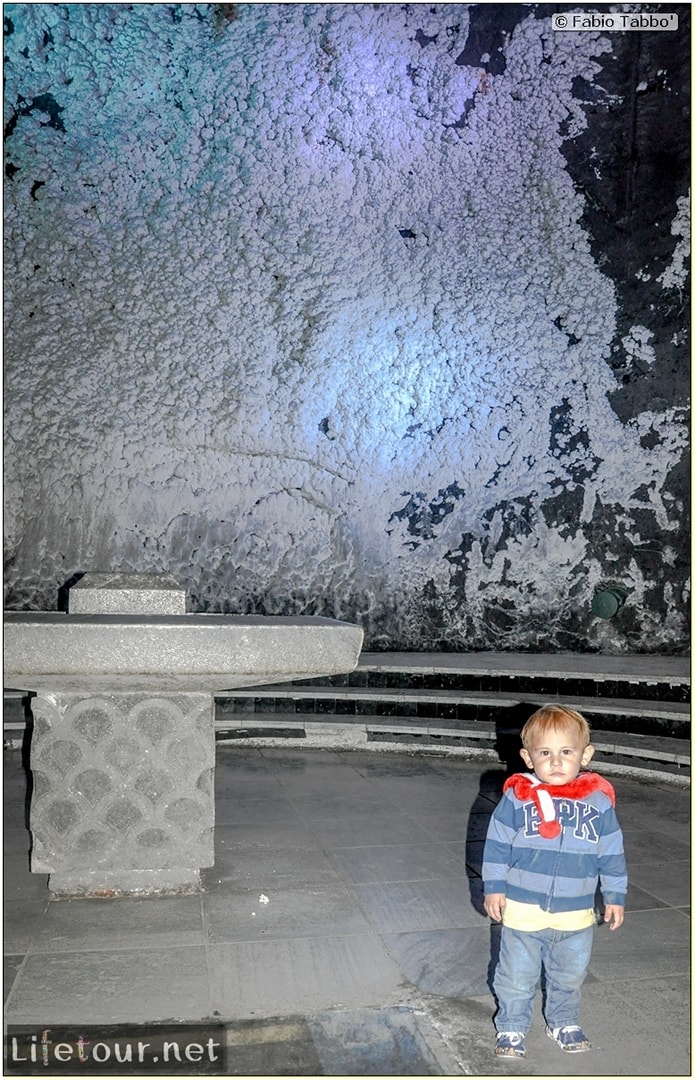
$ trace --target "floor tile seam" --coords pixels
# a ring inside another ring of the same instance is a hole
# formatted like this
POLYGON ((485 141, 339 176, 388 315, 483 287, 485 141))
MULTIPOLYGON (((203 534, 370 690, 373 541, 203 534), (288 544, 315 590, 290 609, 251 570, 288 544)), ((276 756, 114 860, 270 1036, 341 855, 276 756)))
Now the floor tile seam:
MULTIPOLYGON (((303 792, 293 791, 291 787, 283 787, 282 792, 284 797, 294 809, 297 814, 301 815, 301 800, 323 798, 347 798, 354 797, 354 788, 352 784, 329 785, 319 784, 314 786, 308 781, 303 792)), ((387 806, 393 806, 393 801, 390 797, 378 794, 376 801, 387 806)), ((363 793, 359 797, 366 801, 363 793)))
MULTIPOLYGON (((642 885, 631 876, 628 884, 628 907, 630 900, 630 888, 639 890, 645 900, 653 900, 657 902, 658 906, 677 909, 688 905, 689 901, 674 902, 673 900, 659 894, 655 889, 659 887, 642 885)), ((636 908, 633 910, 647 910, 649 909, 636 908)))
MULTIPOLYGON (((39 904, 43 904, 43 910, 40 914, 44 914, 48 909, 50 905, 54 902, 47 890, 45 896, 27 897, 16 897, 4 896, 3 901, 3 906, 10 905, 24 906, 28 903, 39 904)), ((48 875, 44 875, 48 881, 48 875)))
MULTIPOLYGON (((299 880, 286 882, 283 886, 283 892, 300 892, 305 893, 309 890, 318 893, 324 892, 330 894, 336 891, 336 888, 343 890, 347 887, 341 879, 326 881, 313 881, 303 878, 299 880)), ((245 886, 231 885, 223 890, 225 898, 240 900, 255 896, 263 895, 263 888, 257 884, 245 886)), ((218 890, 208 889, 201 897, 204 909, 207 899, 214 899, 218 897, 218 890)))
MULTIPOLYGON (((630 820, 621 822, 625 834, 633 836, 637 839, 645 832, 653 836, 657 836, 665 845, 672 842, 678 846, 688 842, 679 840, 674 834, 668 833, 664 827, 664 822, 668 822, 668 807, 665 811, 654 809, 643 815, 636 814, 631 812, 633 808, 628 804, 621 804, 619 799, 616 804, 618 815, 624 818, 627 812, 630 816, 630 820)), ((683 826, 688 822, 680 822, 675 824, 683 826)))
POLYGON ((686 904, 680 905, 670 904, 669 902, 660 900, 658 897, 650 897, 658 902, 654 906, 634 908, 627 904, 625 907, 625 918, 632 917, 637 914, 653 912, 664 912, 670 910, 677 911, 689 905, 686 904))
MULTIPOLYGON (((409 803, 405 805, 399 802, 392 801, 390 805, 384 802, 368 804, 355 804, 355 810, 350 816, 359 818, 372 819, 376 816, 386 814, 409 819, 417 823, 422 816, 437 815, 465 814, 469 809, 467 805, 459 807, 446 803, 422 806, 409 803)), ((313 816, 309 818, 309 822, 333 819, 338 815, 326 812, 319 817, 313 816)), ((345 817, 342 813, 339 817, 345 817)))
MULTIPOLYGON (((676 829, 666 837, 663 831, 659 831, 658 823, 653 820, 634 825, 621 821, 624 836, 635 843, 638 859, 640 854, 640 837, 646 834, 659 840, 659 854, 644 855, 644 862, 655 862, 659 859, 668 859, 680 854, 684 847, 687 854, 682 853, 682 859, 690 858, 691 845, 690 822, 676 822, 676 829), (669 855, 669 846, 671 842, 678 850, 669 855)), ((625 807, 618 807, 618 817, 624 820, 626 813, 625 807)), ((668 808, 664 815, 664 821, 668 821, 668 808)))
POLYGON ((336 934, 296 936, 277 937, 245 938, 211 943, 213 951, 222 947, 231 948, 277 945, 305 945, 309 943, 319 944, 328 942, 332 943, 339 942, 362 941, 371 942, 375 939, 380 940, 382 935, 369 924, 362 932, 349 934, 336 934))
MULTIPOLYGON (((8 953, 5 948, 6 920, 5 915, 3 918, 3 925, 5 928, 5 933, 3 936, 3 955, 26 955, 31 948, 34 941, 41 938, 43 933, 42 927, 43 923, 47 916, 50 905, 50 900, 47 896, 46 899, 38 898, 34 901, 32 897, 32 902, 43 903, 43 910, 34 916, 37 924, 35 929, 32 933, 28 935, 28 944, 26 948, 8 953)), ((27 901, 23 899, 17 900, 5 901, 5 904, 10 904, 24 907, 27 901)))
MULTIPOLYGON (((294 820, 290 815, 295 815, 297 827, 306 827, 315 821, 343 818, 347 815, 369 816, 373 817, 386 814, 392 815, 403 812, 401 808, 384 800, 369 801, 349 793, 332 792, 315 792, 299 795, 295 798, 288 798, 289 805, 287 815, 290 820, 294 820)), ((276 823, 280 823, 287 818, 279 817, 276 823)), ((245 823, 251 824, 252 820, 245 823)))
MULTIPOLYGON (((366 851, 375 848, 393 848, 406 847, 410 848, 417 847, 425 848, 431 851, 433 844, 429 841, 423 841, 419 840, 414 842, 404 841, 387 844, 342 845, 333 847, 331 850, 337 852, 366 851)), ((449 841, 444 841, 440 839, 436 841, 436 846, 446 847, 448 844, 465 842, 464 840, 460 841, 453 840, 449 841)))
MULTIPOLYGON (((615 970, 615 966, 611 964, 611 969, 604 975, 600 974, 591 962, 588 971, 596 983, 610 986, 612 991, 619 992, 622 988, 631 987, 643 982, 651 983, 656 979, 668 979, 676 977, 684 977, 690 980, 690 964, 686 961, 681 969, 676 968, 667 972, 656 970, 649 970, 648 964, 637 974, 633 972, 620 973, 615 970)), ((623 996, 629 996, 629 991, 623 990, 623 996)))
POLYGON ((376 842, 372 834, 364 841, 355 842, 352 836, 346 837, 344 841, 333 845, 348 849, 382 846, 394 846, 405 843, 429 843, 431 839, 429 830, 415 817, 409 818, 404 815, 399 815, 395 823, 392 818, 383 826, 372 819, 349 818, 346 823, 346 818, 326 818, 314 819, 312 823, 312 831, 316 834, 318 842, 322 844, 327 831, 332 827, 341 826, 347 828, 348 823, 352 822, 355 829, 362 833, 368 830, 373 834, 398 825, 401 831, 401 835, 412 835, 405 830, 411 830, 415 835, 412 841, 406 839, 384 840, 376 842), (422 832, 426 835, 424 839, 418 839, 418 832, 422 832))
MULTIPOLYGON (((354 900, 352 888, 377 890, 397 886, 425 886, 431 890, 436 889, 438 881, 449 881, 449 878, 413 878, 382 881, 348 881, 342 879, 336 882, 335 886, 324 889, 310 882, 308 886, 299 885, 276 891, 275 903, 281 903, 283 895, 287 893, 304 894, 310 890, 318 897, 321 897, 322 893, 328 896, 335 896, 337 892, 345 893, 350 900, 354 900)), ((444 900, 440 900, 436 891, 434 894, 436 902, 446 910, 448 917, 454 919, 458 918, 447 905, 444 900)), ((471 903, 468 907, 477 911, 475 904, 471 903)), ((462 887, 462 896, 466 894, 462 887)), ((358 899, 355 902, 362 906, 358 899)), ((271 903, 274 898, 271 894, 271 903)), ((254 894, 259 890, 255 889, 254 894)))
MULTIPOLYGON (((373 932, 377 934, 380 940, 384 931, 379 929, 373 919, 367 907, 359 893, 359 888, 365 888, 356 881, 347 882, 347 886, 353 898, 353 900, 358 910, 367 921, 373 932)), ((369 882, 368 885, 379 887, 383 886, 383 882, 369 882)))
POLYGON ((218 789, 215 793, 215 805, 229 803, 250 810, 255 810, 258 805, 277 805, 280 799, 285 800, 284 793, 274 794, 270 795, 254 792, 253 795, 235 790, 221 791, 218 789))
POLYGON ((667 857, 654 859, 640 860, 638 856, 630 856, 628 851, 627 856, 630 870, 637 869, 641 867, 678 866, 682 865, 685 868, 689 870, 691 862, 691 858, 671 858, 667 857))
POLYGON ((394 878, 382 879, 356 880, 349 879, 348 884, 358 886, 377 886, 400 885, 418 884, 427 883, 439 880, 450 880, 447 878, 434 878, 431 876, 423 877, 394 878))
POLYGON ((215 976, 212 957, 212 950, 210 916, 206 910, 204 901, 207 894, 201 891, 200 898, 200 907, 206 981, 208 1016, 215 1017, 215 976))
MULTIPOLYGON (((439 889, 443 886, 460 885, 462 892, 466 887, 466 883, 468 879, 463 879, 458 876, 449 874, 436 874, 423 879, 427 884, 428 888, 434 888, 439 889)), ((400 883, 387 881, 385 882, 376 882, 366 883, 370 887, 380 887, 400 883)), ((365 883, 361 883, 351 882, 349 888, 358 885, 363 888, 365 883)), ((439 893, 435 894, 438 900, 439 893)))
MULTIPOLYGON (((619 977, 615 978, 615 991, 625 999, 629 999, 631 995, 631 989, 636 981, 638 983, 643 981, 651 983, 658 981, 666 981, 676 978, 680 979, 683 978, 687 980, 689 990, 691 986, 690 977, 690 970, 683 972, 662 972, 648 973, 638 977, 633 976, 619 977)), ((611 981, 611 977, 607 976, 605 980, 601 979, 594 979, 600 986, 611 981)))
POLYGON ((233 946, 262 944, 266 943, 313 942, 326 942, 345 941, 368 938, 375 934, 379 937, 379 932, 370 924, 362 930, 349 933, 337 933, 333 931, 321 934, 265 934, 256 937, 222 938, 211 939, 210 944, 212 950, 220 945, 229 945, 233 946))
MULTIPOLYGON (((244 768, 243 764, 232 761, 226 756, 233 753, 233 747, 217 748, 215 756, 215 773, 221 777, 229 776, 241 787, 263 785, 269 788, 279 785, 279 780, 276 774, 270 770, 262 769, 255 771, 244 768)), ((249 751, 253 748, 243 747, 234 751, 238 754, 241 749, 249 751)))
MULTIPOLYGON (((219 803, 231 803, 235 806, 239 806, 248 811, 252 811, 256 809, 257 805, 266 805, 277 806, 281 799, 283 804, 288 801, 286 794, 283 792, 269 796, 266 794, 256 792, 251 796, 237 790, 222 793, 216 790, 215 797, 215 806, 219 803)), ((284 805, 277 808, 280 810, 284 809, 284 805)))
MULTIPOLYGON (((379 847, 400 847, 413 848, 415 847, 424 848, 428 851, 432 851, 434 847, 443 849, 441 854, 449 854, 463 873, 467 864, 464 852, 463 859, 459 851, 451 851, 452 845, 461 845, 466 841, 462 840, 438 840, 435 844, 422 842, 414 843, 405 843, 405 845, 379 845, 379 847)), ((428 881, 440 879, 444 875, 438 874, 433 875, 431 874, 424 879, 428 881)), ((369 850, 364 848, 356 850, 369 850)))
MULTIPOLYGON (((280 897, 288 895, 294 896, 298 894, 309 895, 318 899, 322 896, 330 897, 345 890, 349 883, 337 873, 333 877, 313 880, 304 878, 297 878, 281 881, 270 882, 260 880, 255 884, 250 886, 248 893, 235 895, 233 899, 239 902, 243 901, 253 903, 252 897, 256 897, 256 903, 260 903, 260 896, 268 896, 270 902, 278 902, 280 897)), ((208 893, 213 899, 213 904, 209 905, 210 911, 214 910, 214 906, 222 902, 229 893, 227 889, 218 887, 217 891, 208 893)))
MULTIPOLYGON (((316 853, 320 851, 321 845, 316 841, 302 845, 276 843, 272 845, 268 844, 261 845, 248 841, 237 841, 220 845, 221 850, 215 849, 215 857, 232 854, 238 856, 251 854, 258 857, 272 857, 273 855, 294 853, 298 856, 312 852, 316 853)), ((208 869, 214 869, 214 865, 208 869)))
MULTIPOLYGON (((308 814, 302 816, 302 824, 315 834, 318 828, 324 825, 331 824, 343 824, 346 819, 350 819, 353 815, 349 813, 337 813, 333 812, 316 816, 308 814)), ((398 806, 389 812, 389 808, 383 807, 373 812, 380 815, 385 812, 392 818, 403 818, 404 814, 398 806)), ((369 810, 360 811, 358 818, 358 824, 363 824, 363 818, 368 818, 367 825, 374 816, 369 814, 369 810)), ((354 845, 354 847, 362 847, 365 845, 354 845)))
MULTIPOLYGON (((393 848, 419 846, 431 850, 432 844, 428 842, 419 842, 415 845, 399 843, 387 845, 379 844, 348 847, 344 846, 329 846, 320 840, 320 849, 338 875, 339 879, 349 886, 353 884, 373 884, 379 882, 354 882, 346 873, 345 869, 335 857, 340 851, 363 851, 378 848, 393 848)), ((429 880, 431 876, 426 878, 416 880, 429 880)))
POLYGON ((688 873, 691 860, 689 846, 683 842, 684 850, 674 854, 654 855, 650 857, 641 857, 638 848, 639 841, 627 836, 623 832, 624 849, 628 864, 628 870, 644 867, 646 870, 671 866, 680 870, 685 869, 688 873))
MULTIPOLYGON (((338 885, 344 880, 337 871, 332 871, 333 876, 313 879, 304 877, 288 877, 271 881, 258 879, 256 884, 250 886, 250 891, 259 894, 270 894, 271 898, 277 893, 304 888, 304 891, 316 888, 321 885, 338 885)), ((222 894, 227 895, 229 881, 223 878, 218 884, 210 889, 208 895, 222 894)))
POLYGON ((618 813, 623 833, 626 850, 634 847, 633 861, 657 863, 675 861, 686 861, 690 859, 692 850, 690 831, 691 821, 676 823, 676 830, 672 833, 667 833, 668 821, 668 808, 661 816, 661 829, 656 815, 650 820, 634 824, 623 821, 629 812, 624 806, 618 813), (645 839, 649 845, 647 851, 643 851, 645 839))
MULTIPOLYGON (((678 913, 680 916, 685 914, 682 909, 689 906, 689 904, 677 905, 672 905, 665 902, 663 906, 651 909, 631 909, 630 913, 632 920, 643 915, 657 913, 662 916, 668 913, 678 913)), ((686 919, 689 916, 685 915, 686 919)))
MULTIPOLYGON (((417 817, 412 817, 412 820, 431 837, 433 842, 445 844, 459 842, 452 840, 444 841, 434 828, 427 826, 422 820, 422 816, 417 817)), ((462 817, 462 827, 461 834, 465 843, 466 838, 466 833, 471 815, 469 812, 468 818, 465 819, 465 825, 463 822, 463 814, 462 817)), ((435 812, 432 816, 438 816, 435 812)))
POLYGON ((678 913, 678 915, 686 919, 690 922, 691 920, 689 912, 684 910, 686 908, 690 908, 690 904, 679 906, 674 906, 667 909, 678 913))
POLYGON ((367 922, 390 958, 401 971, 401 966, 397 957, 392 954, 383 939, 384 931, 379 928, 375 923, 370 913, 360 897, 357 888, 359 883, 350 883, 348 887, 353 897, 354 902, 360 912, 367 922))
MULTIPOLYGON (((410 775, 406 772, 399 772, 388 768, 388 762, 378 758, 374 762, 370 760, 364 761, 360 764, 353 764, 353 768, 365 779, 378 782, 385 779, 406 781, 412 779, 412 769, 410 775), (376 774, 375 763, 380 767, 380 773, 376 774)), ((416 778, 448 779, 449 771, 443 758, 403 753, 394 755, 406 759, 410 765, 416 760, 420 771, 416 774, 416 778)), ((402 771, 405 767, 401 761, 400 766, 402 771)), ((373 755, 372 750, 367 753, 373 755)))
POLYGON ((101 953, 110 954, 120 953, 137 956, 141 956, 143 951, 160 953, 169 952, 178 952, 184 950, 199 950, 204 948, 205 942, 201 931, 201 940, 196 943, 159 944, 153 943, 149 940, 139 946, 130 947, 121 945, 95 944, 81 942, 78 947, 72 944, 63 949, 50 948, 40 949, 28 949, 25 955, 27 959, 39 956, 52 956, 59 957, 77 954, 97 954, 101 953))
MULTIPOLYGON (((426 932, 432 930, 473 929, 477 927, 464 926, 459 923, 457 915, 447 904, 432 887, 432 883, 439 881, 448 881, 452 879, 428 879, 422 883, 416 884, 424 884, 430 895, 429 904, 436 904, 443 911, 446 918, 452 921, 450 926, 428 927, 426 932)), ((352 888, 356 903, 377 933, 382 934, 390 932, 376 927, 369 911, 358 890, 362 889, 381 888, 392 883, 384 883, 354 884, 352 888)), ((485 925, 486 917, 478 912, 475 906, 471 901, 468 908, 480 915, 480 925, 485 925)), ((417 927, 412 930, 394 931, 401 933, 418 932, 417 927)))
POLYGON ((349 879, 345 874, 344 869, 341 865, 335 854, 339 849, 328 845, 318 837, 319 850, 327 861, 341 883, 349 889, 351 883, 349 879))
MULTIPOLYGON (((415 776, 393 776, 377 776, 371 771, 361 772, 359 766, 354 766, 356 771, 375 788, 382 792, 384 787, 383 780, 397 780, 405 782, 398 786, 406 786, 406 782, 410 782, 413 787, 427 783, 429 784, 433 781, 441 783, 450 782, 446 770, 440 767, 440 759, 436 759, 430 763, 425 757, 419 757, 418 762, 422 771, 415 776)), ((388 801, 394 802, 393 796, 387 796, 388 801)))
MULTIPOLYGON (((286 819, 282 818, 268 820, 260 819, 256 816, 245 819, 236 819, 233 821, 216 821, 215 829, 222 828, 246 828, 253 827, 267 829, 273 828, 286 823, 286 819)), ((290 822, 288 826, 306 831, 306 825, 302 822, 298 820, 296 824, 290 822)))
MULTIPOLYGON (((289 793, 286 791, 285 796, 291 804, 295 812, 305 825, 311 827, 311 821, 301 809, 301 805, 298 805, 297 800, 303 798, 312 798, 313 792, 308 796, 299 795, 297 792, 289 793)), ((378 802, 384 804, 383 809, 386 810, 392 809, 394 813, 399 813, 400 809, 394 802, 392 798, 379 793, 378 802)), ((329 798, 336 794, 336 790, 334 789, 326 793, 325 797, 329 798)), ((344 791, 340 790, 338 793, 340 797, 349 794, 349 790, 344 791)), ((370 788, 374 788, 374 784, 370 784, 370 788)))
POLYGON ((309 844, 302 846, 272 847, 260 846, 250 843, 235 843, 222 846, 215 853, 216 863, 219 857, 228 856, 242 858, 252 855, 260 858, 264 856, 279 852, 288 853, 295 853, 299 856, 304 856, 312 852, 317 853, 319 849, 316 844, 309 844))
MULTIPOLYGON (((13 998, 19 991, 18 989, 20 980, 27 964, 28 955, 25 951, 21 962, 18 966, 16 971, 8 994, 4 1004, 4 1009, 5 1015, 8 1015, 12 1005, 13 998)), ((13 954, 16 955, 23 955, 21 954, 13 954)))
MULTIPOLYGON (((453 872, 449 874, 429 873, 424 877, 401 879, 390 879, 373 882, 354 882, 350 879, 350 883, 363 884, 393 884, 404 883, 408 881, 438 881, 455 879, 457 875, 453 872)), ((467 879, 466 869, 476 869, 465 858, 461 858, 456 852, 452 852, 451 857, 456 860, 457 866, 450 869, 454 870, 460 868, 462 881, 467 879)), ((335 848, 335 852, 348 851, 367 851, 371 848, 335 848)), ((411 847, 416 845, 405 844, 407 845, 374 845, 381 849, 391 847, 411 847)), ((421 843, 417 846, 424 847, 428 851, 432 850, 433 845, 421 843)), ((443 842, 435 845, 446 849, 448 845, 443 842)), ((345 871, 341 866, 340 871, 342 877, 345 871)), ((475 877, 479 876, 476 870, 475 877)), ((458 843, 456 840, 450 843, 458 843)))

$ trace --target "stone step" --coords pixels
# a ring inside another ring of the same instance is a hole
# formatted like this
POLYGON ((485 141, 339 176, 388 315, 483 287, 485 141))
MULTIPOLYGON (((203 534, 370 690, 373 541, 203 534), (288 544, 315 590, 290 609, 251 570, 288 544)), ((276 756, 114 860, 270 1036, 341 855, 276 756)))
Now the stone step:
POLYGON ((596 653, 520 653, 506 652, 426 653, 369 652, 363 651, 360 655, 358 669, 388 672, 421 672, 529 676, 552 676, 564 678, 587 677, 599 679, 640 679, 659 682, 684 682, 690 684, 691 676, 689 654, 670 656, 652 654, 633 654, 607 655, 596 653))
MULTIPOLYGON (((426 752, 452 753, 500 762, 510 760, 509 748, 518 746, 518 730, 483 721, 472 724, 428 722, 407 716, 340 716, 304 714, 255 713, 224 715, 218 714, 215 725, 218 742, 277 745, 301 739, 303 744, 330 747, 406 747, 426 752)), ((647 736, 594 729, 591 740, 596 750, 594 761, 599 768, 608 772, 645 771, 653 778, 656 773, 686 781, 690 775, 690 742, 676 738, 647 736)))
POLYGON ((358 686, 367 688, 420 689, 439 689, 492 692, 537 693, 554 700, 565 695, 577 697, 614 697, 647 700, 669 700, 686 702, 690 700, 690 665, 688 657, 635 656, 609 656, 562 654, 501 654, 483 653, 461 654, 389 654, 362 653, 357 669, 348 674, 294 684, 298 686, 358 686))
MULTIPOLYGON (((690 683, 650 682, 635 679, 565 678, 555 676, 477 675, 454 673, 422 673, 387 671, 357 670, 351 674, 333 676, 321 679, 298 681, 292 684, 295 689, 333 688, 389 689, 407 692, 414 690, 448 690, 458 692, 475 692, 523 694, 534 693, 542 695, 548 700, 569 694, 575 697, 595 698, 616 697, 644 700, 690 702, 690 683)), ((291 684, 274 684, 280 686, 289 688, 291 684)))
MULTIPOLYGON (((276 714, 282 721, 299 713, 325 717, 331 715, 344 720, 369 716, 381 719, 399 716, 411 723, 415 719, 428 724, 468 723, 473 724, 495 722, 508 728, 511 714, 519 728, 524 711, 544 703, 548 699, 539 695, 510 696, 448 691, 393 691, 376 688, 366 691, 359 688, 312 688, 312 697, 302 696, 307 692, 291 685, 287 687, 231 691, 216 699, 216 715, 223 720, 231 715, 245 718, 255 713, 276 714)), ((595 700, 562 696, 563 703, 585 714, 593 728, 632 734, 638 737, 668 737, 686 740, 690 738, 690 707, 684 703, 640 701, 628 699, 595 700)), ((26 724, 27 694, 6 692, 4 698, 4 729, 6 734, 23 732, 26 724)))
MULTIPOLYGON (((218 715, 264 713, 274 712, 279 714, 310 713, 343 717, 372 715, 380 717, 398 715, 412 718, 476 722, 483 721, 505 720, 505 713, 513 711, 520 726, 524 709, 527 717, 533 709, 547 702, 547 696, 526 693, 522 695, 444 690, 394 690, 378 688, 311 686, 313 687, 277 686, 230 693, 216 697, 218 715)), ((630 731, 635 734, 690 738, 690 706, 681 702, 575 697, 564 694, 560 697, 564 704, 585 714, 592 727, 630 731)))
MULTIPOLYGON (((464 720, 406 715, 397 712, 389 716, 372 713, 339 714, 327 712, 232 711, 230 697, 216 701, 216 737, 219 742, 254 743, 259 739, 265 744, 281 745, 293 740, 302 740, 302 744, 327 748, 363 746, 375 749, 410 749, 430 753, 461 754, 498 762, 503 745, 516 744, 519 727, 511 713, 500 705, 497 720, 483 719, 464 720)), ((690 748, 687 739, 661 734, 642 734, 597 726, 593 723, 592 740, 596 748, 595 762, 603 769, 615 772, 626 771, 654 779, 661 775, 668 779, 690 777, 690 748)), ((21 746, 26 726, 25 695, 6 693, 4 701, 5 746, 21 746)), ((587 713, 586 703, 578 702, 587 713)), ((271 703, 261 696, 259 702, 271 703)))

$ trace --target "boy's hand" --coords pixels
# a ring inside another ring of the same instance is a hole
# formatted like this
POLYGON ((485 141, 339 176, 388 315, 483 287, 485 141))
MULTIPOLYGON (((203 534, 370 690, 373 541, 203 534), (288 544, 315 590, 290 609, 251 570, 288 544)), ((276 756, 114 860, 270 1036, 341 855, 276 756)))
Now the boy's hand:
POLYGON ((610 930, 616 930, 622 925, 624 917, 624 909, 623 905, 606 904, 604 915, 604 922, 609 925, 610 930))
POLYGON ((502 919, 504 909, 506 905, 506 899, 505 894, 498 893, 496 894, 489 894, 484 897, 484 907, 487 914, 493 921, 500 922, 502 919))

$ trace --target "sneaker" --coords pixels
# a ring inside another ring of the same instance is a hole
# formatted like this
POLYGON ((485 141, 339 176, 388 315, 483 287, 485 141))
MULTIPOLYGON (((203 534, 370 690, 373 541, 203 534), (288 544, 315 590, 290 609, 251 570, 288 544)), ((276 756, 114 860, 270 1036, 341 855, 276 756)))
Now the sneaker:
POLYGON ((525 1057, 524 1033, 516 1032, 498 1032, 496 1038, 495 1052, 496 1056, 525 1057))
POLYGON ((549 1037, 556 1041, 562 1050, 568 1052, 582 1052, 590 1049, 591 1045, 581 1028, 577 1025, 568 1025, 568 1026, 553 1028, 547 1027, 546 1032, 549 1037))

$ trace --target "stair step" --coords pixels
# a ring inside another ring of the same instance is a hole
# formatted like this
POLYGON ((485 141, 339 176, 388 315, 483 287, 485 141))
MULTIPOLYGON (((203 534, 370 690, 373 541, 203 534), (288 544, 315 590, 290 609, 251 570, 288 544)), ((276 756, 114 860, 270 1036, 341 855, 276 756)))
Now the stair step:
MULTIPOLYGON (((316 714, 295 714, 292 720, 275 713, 256 713, 228 718, 218 718, 215 723, 216 730, 282 729, 299 730, 324 723, 330 726, 341 724, 352 727, 362 727, 366 730, 400 732, 420 732, 440 736, 493 741, 502 736, 518 736, 518 731, 512 728, 501 727, 494 723, 482 721, 474 724, 462 725, 455 722, 431 724, 405 716, 384 717, 370 716, 317 717, 316 714)), ((613 753, 619 748, 626 753, 632 750, 638 754, 647 751, 667 760, 689 760, 689 744, 686 740, 657 736, 645 736, 628 733, 596 730, 592 732, 592 743, 597 751, 613 753)))
POLYGON ((691 684, 690 655, 668 656, 649 654, 608 656, 600 654, 554 653, 550 654, 491 652, 469 653, 372 653, 362 652, 357 670, 410 674, 420 673, 547 678, 633 681, 691 684))
MULTIPOLYGON (((278 686, 227 691, 216 696, 217 702, 266 700, 271 699, 293 701, 312 700, 330 702, 389 702, 400 703, 404 701, 436 704, 481 703, 502 707, 511 707, 521 704, 545 704, 548 700, 547 695, 450 690, 365 688, 357 687, 311 687, 311 694, 305 691, 309 688, 290 684, 278 686)), ((669 716, 677 714, 689 717, 690 707, 687 703, 675 701, 643 701, 631 698, 602 698, 570 697, 563 695, 562 702, 574 708, 581 706, 586 710, 620 712, 636 709, 655 715, 669 716)))
POLYGON ((690 662, 688 656, 604 656, 596 654, 523 654, 499 653, 433 654, 363 653, 357 668, 349 674, 304 680, 294 685, 311 686, 358 686, 371 688, 476 690, 505 693, 540 693, 551 701, 570 693, 574 697, 619 697, 655 700, 690 701, 690 662))
MULTIPOLYGON (((348 741, 353 745, 365 745, 369 743, 409 743, 424 749, 484 753, 491 760, 501 761, 497 747, 508 738, 513 746, 519 733, 487 721, 473 724, 435 723, 430 724, 405 716, 384 717, 374 716, 321 716, 311 713, 294 715, 292 719, 273 712, 218 717, 215 724, 218 741, 246 742, 259 740, 312 739, 328 744, 348 741)), ((689 742, 681 739, 597 730, 592 733, 592 742, 596 750, 595 761, 598 766, 609 765, 617 769, 650 766, 650 776, 655 767, 668 773, 689 776, 690 764, 689 742)))
MULTIPOLYGON (((313 680, 299 680, 291 684, 272 684, 278 690, 292 687, 309 695, 315 689, 359 689, 372 691, 378 689, 407 693, 423 690, 445 690, 457 692, 484 692, 516 695, 541 694, 548 700, 555 700, 568 694, 576 697, 593 698, 620 697, 645 700, 690 702, 690 685, 686 683, 665 683, 630 680, 574 679, 503 676, 462 676, 450 674, 423 674, 362 671, 358 670, 348 675, 331 676, 313 680)), ((270 690, 273 686, 265 685, 257 689, 270 690)))

